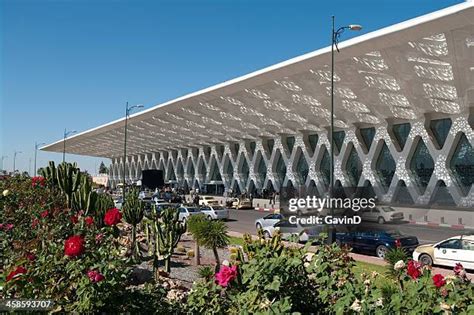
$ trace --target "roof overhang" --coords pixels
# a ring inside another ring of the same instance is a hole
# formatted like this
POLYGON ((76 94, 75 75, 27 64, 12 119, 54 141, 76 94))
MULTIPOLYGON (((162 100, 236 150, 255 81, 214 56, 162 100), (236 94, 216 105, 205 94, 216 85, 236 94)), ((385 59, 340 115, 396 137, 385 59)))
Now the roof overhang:
MULTIPOLYGON (((429 113, 456 114, 467 112, 474 103, 474 2, 470 1, 450 7, 357 37, 340 43, 335 65, 335 87, 336 127, 345 128, 355 124, 378 124, 388 119, 410 120, 420 118, 429 113)), ((331 46, 315 51, 152 107, 129 117, 127 151, 129 155, 140 154, 164 150, 275 136, 279 134, 293 134, 303 131, 318 131, 329 125, 331 46)), ((66 152, 75 154, 113 158, 123 155, 124 124, 125 117, 77 134, 67 139, 66 152)), ((45 151, 63 152, 63 139, 40 148, 45 151)))

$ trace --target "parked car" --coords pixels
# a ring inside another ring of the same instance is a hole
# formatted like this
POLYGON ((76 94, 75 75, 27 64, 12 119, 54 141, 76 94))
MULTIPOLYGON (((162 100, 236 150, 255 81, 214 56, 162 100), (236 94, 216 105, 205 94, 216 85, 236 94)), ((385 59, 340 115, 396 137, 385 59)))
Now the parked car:
POLYGON ((323 230, 323 225, 310 225, 292 224, 287 220, 283 219, 273 225, 263 227, 263 234, 265 238, 272 238, 276 231, 280 231, 283 240, 288 240, 293 237, 297 237, 300 242, 304 242, 308 241, 312 239, 318 239, 319 235, 323 230))
POLYGON ((256 229, 258 230, 268 226, 272 226, 284 218, 282 214, 277 213, 273 213, 267 215, 262 218, 256 220, 255 223, 256 229))
POLYGON ((235 198, 237 199, 233 201, 232 207, 236 209, 252 209, 254 208, 250 199, 246 198, 245 199, 241 199, 235 198))
POLYGON ((201 207, 200 211, 210 220, 228 220, 229 218, 229 210, 219 205, 209 205, 201 207))
POLYGON ((363 221, 369 221, 376 222, 382 224, 389 222, 401 222, 404 218, 404 214, 401 212, 396 210, 391 207, 385 206, 380 207, 368 208, 360 210, 358 214, 359 214, 363 221))
POLYGON ((187 223, 186 222, 190 216, 194 215, 201 214, 201 212, 199 208, 192 205, 182 205, 178 208, 179 214, 179 221, 183 223, 187 223))
POLYGON ((217 205, 220 203, 214 197, 210 196, 199 196, 199 204, 200 206, 211 205, 217 205))
POLYGON ((419 244, 417 237, 406 235, 398 231, 391 230, 387 231, 368 228, 369 229, 359 229, 355 231, 336 233, 336 241, 339 245, 344 244, 349 246, 357 251, 370 253, 375 255, 380 258, 384 258, 387 251, 398 246, 406 250, 411 253, 419 244))
POLYGON ((456 265, 456 263, 460 263, 465 267, 463 268, 474 270, 474 235, 460 235, 439 242, 435 244, 422 245, 416 248, 413 254, 413 259, 420 262, 424 265, 439 265, 452 267, 456 265))

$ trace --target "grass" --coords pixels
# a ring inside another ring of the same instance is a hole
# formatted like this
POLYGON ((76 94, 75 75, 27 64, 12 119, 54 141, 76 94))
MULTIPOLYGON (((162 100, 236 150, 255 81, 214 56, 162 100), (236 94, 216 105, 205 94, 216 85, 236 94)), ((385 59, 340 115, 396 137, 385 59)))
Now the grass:
POLYGON ((242 238, 238 237, 231 237, 233 236, 229 237, 230 242, 228 243, 231 245, 238 245, 242 246, 244 244, 244 240, 242 238))

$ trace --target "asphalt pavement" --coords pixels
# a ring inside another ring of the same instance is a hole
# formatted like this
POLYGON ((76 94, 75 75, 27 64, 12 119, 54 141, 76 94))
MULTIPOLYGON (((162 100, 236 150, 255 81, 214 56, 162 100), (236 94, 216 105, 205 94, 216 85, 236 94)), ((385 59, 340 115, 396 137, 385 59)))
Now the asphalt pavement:
MULTIPOLYGON (((398 230, 403 233, 409 235, 416 236, 421 244, 434 243, 461 234, 474 233, 474 230, 461 230, 443 227, 436 227, 420 225, 410 224, 406 222, 401 223, 386 224, 368 223, 364 223, 366 227, 369 226, 375 229, 394 230, 398 230)), ((256 234, 255 220, 269 214, 269 212, 262 212, 254 210, 231 210, 230 219, 227 223, 229 230, 242 233, 256 234)))

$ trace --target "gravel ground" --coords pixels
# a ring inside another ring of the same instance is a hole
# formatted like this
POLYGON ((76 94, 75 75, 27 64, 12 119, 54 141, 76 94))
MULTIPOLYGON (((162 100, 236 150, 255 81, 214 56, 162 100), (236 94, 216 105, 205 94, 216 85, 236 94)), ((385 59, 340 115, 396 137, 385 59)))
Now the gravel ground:
MULTIPOLYGON (((169 277, 174 280, 179 280, 183 286, 190 288, 193 282, 199 278, 198 270, 204 266, 214 266, 214 256, 212 250, 200 247, 201 261, 201 266, 194 266, 194 258, 187 257, 185 253, 179 253, 175 250, 171 260, 171 271, 169 277)), ((138 265, 134 272, 134 277, 138 283, 146 281, 153 278, 153 270, 152 261, 145 261, 138 265)), ((194 242, 189 234, 185 233, 181 238, 178 246, 182 246, 187 250, 194 250, 194 242)), ((218 249, 219 257, 221 261, 229 259, 230 253, 228 248, 218 249)))

